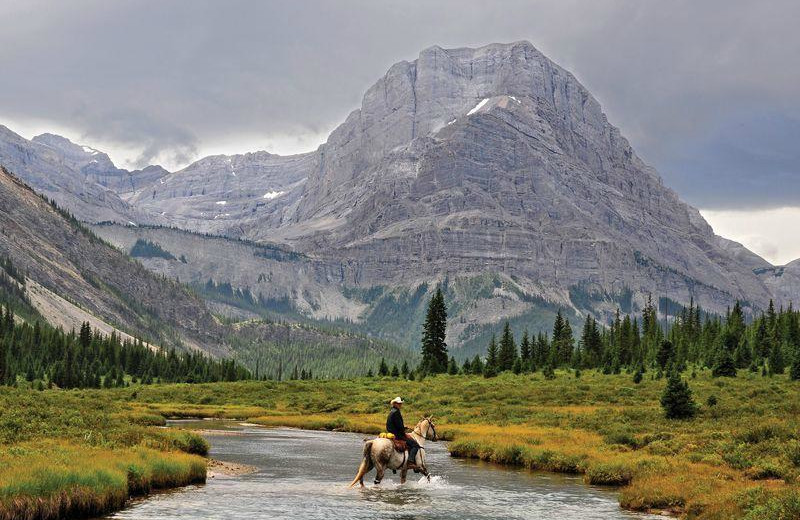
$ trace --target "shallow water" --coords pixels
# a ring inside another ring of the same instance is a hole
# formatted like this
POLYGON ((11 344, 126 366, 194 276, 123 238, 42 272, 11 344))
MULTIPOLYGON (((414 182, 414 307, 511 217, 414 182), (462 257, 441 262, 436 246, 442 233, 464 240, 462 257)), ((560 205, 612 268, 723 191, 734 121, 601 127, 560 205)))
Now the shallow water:
MULTIPOLYGON (((657 517, 626 512, 619 508, 615 491, 583 485, 582 478, 503 468, 496 465, 450 458, 443 443, 429 443, 426 447, 429 468, 434 475, 430 483, 412 472, 406 485, 399 485, 399 476, 389 472, 380 486, 369 485, 365 490, 347 488, 359 464, 364 435, 285 429, 269 429, 228 423, 212 425, 227 431, 206 434, 212 445, 211 458, 257 466, 258 472, 248 475, 210 479, 207 484, 156 495, 134 503, 127 509, 110 517, 124 519, 262 519, 301 518, 307 520, 339 518, 356 519, 531 519, 587 520, 640 519, 657 517)), ((372 482, 374 469, 364 481, 372 482)), ((207 429, 212 423, 202 422, 207 429)))

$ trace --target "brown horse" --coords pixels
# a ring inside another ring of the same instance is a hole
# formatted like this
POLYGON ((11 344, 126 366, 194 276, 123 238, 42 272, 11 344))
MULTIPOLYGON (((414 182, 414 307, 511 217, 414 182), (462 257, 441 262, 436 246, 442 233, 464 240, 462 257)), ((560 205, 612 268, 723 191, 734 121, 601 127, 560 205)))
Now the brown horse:
MULTIPOLYGON (((401 484, 405 483, 408 470, 408 450, 403 453, 397 452, 391 439, 377 438, 365 441, 363 452, 363 458, 356 476, 349 487, 353 487, 357 483, 364 487, 363 477, 375 466, 376 470, 375 484, 379 484, 382 480, 387 469, 401 471, 401 484)), ((431 415, 422 419, 408 435, 418 442, 420 448, 417 453, 415 463, 420 472, 430 480, 430 475, 426 466, 424 445, 426 440, 437 441, 435 426, 431 415)))

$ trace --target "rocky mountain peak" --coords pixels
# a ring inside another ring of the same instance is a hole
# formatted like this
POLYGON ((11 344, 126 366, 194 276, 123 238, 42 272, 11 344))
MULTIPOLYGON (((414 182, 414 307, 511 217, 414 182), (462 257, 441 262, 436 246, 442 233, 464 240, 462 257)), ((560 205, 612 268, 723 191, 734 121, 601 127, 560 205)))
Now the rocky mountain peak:
MULTIPOLYGON (((436 45, 424 50, 414 62, 403 61, 396 64, 365 93, 361 107, 350 115, 332 134, 322 147, 320 168, 310 172, 303 199, 294 218, 304 220, 317 216, 330 218, 332 201, 342 200, 342 193, 351 192, 352 183, 392 155, 405 153, 414 139, 436 138, 439 131, 463 118, 500 108, 519 113, 515 123, 520 131, 544 135, 564 153, 583 161, 593 170, 607 171, 623 164, 635 164, 638 174, 647 176, 652 182, 661 183, 659 176, 638 159, 628 143, 608 121, 599 104, 574 76, 551 61, 527 41, 507 44, 492 44, 477 48, 444 49, 436 45)), ((400 172, 383 168, 384 174, 396 176, 400 172)))

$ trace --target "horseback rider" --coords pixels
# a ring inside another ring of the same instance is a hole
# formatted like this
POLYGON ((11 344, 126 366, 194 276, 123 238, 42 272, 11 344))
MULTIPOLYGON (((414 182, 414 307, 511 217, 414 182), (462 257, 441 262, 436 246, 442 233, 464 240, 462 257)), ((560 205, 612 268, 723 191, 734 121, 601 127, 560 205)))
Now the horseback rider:
POLYGON ((405 441, 409 450, 409 458, 408 467, 413 468, 416 473, 416 456, 420 446, 413 437, 406 434, 406 430, 401 412, 401 408, 404 401, 398 396, 391 401, 392 408, 388 416, 386 426, 386 430, 394 435, 396 439, 405 441))

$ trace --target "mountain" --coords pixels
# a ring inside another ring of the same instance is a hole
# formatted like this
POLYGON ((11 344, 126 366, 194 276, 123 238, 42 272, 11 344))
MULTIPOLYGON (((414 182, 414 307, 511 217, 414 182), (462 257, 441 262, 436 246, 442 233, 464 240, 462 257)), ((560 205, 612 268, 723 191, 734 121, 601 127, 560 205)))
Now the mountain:
POLYGON ((217 354, 225 353, 226 349, 221 344, 222 330, 201 299, 175 282, 156 276, 139 264, 98 238, 65 213, 47 202, 4 169, 0 169, 0 257, 7 259, 28 278, 28 294, 39 312, 50 321, 67 328, 78 327, 83 320, 97 320, 108 327, 141 337, 152 343, 193 347, 217 354))
MULTIPOLYGON (((155 274, 140 263, 147 260, 146 248, 141 258, 134 259, 108 244, 66 212, 51 204, 3 168, 0 169, 0 302, 21 309, 20 316, 26 319, 41 317, 65 330, 76 329, 85 321, 107 334, 114 332, 123 336, 142 338, 149 343, 203 351, 215 356, 233 357, 252 368, 275 372, 280 365, 290 368, 296 364, 321 376, 336 376, 360 374, 383 358, 395 363, 413 359, 413 354, 406 350, 336 328, 324 329, 252 319, 233 325, 222 323, 209 309, 205 301, 183 284, 155 274)), ((272 254, 277 258, 296 255, 275 250, 272 254)), ((258 250, 271 251, 261 245, 258 250)))
POLYGON ((784 304, 799 295, 793 267, 776 268, 740 245, 717 236, 696 209, 684 203, 636 153, 617 128, 610 124, 597 101, 574 76, 547 58, 527 41, 471 48, 423 50, 415 61, 397 63, 365 93, 361 103, 315 152, 286 157, 263 153, 207 157, 178 172, 157 176, 128 192, 116 191, 137 211, 165 225, 228 237, 215 239, 160 228, 100 226, 95 231, 125 251, 145 235, 187 262, 154 259, 144 262, 151 270, 200 285, 210 279, 262 297, 268 310, 294 318, 339 320, 380 336, 414 345, 420 332, 410 320, 418 316, 434 284, 443 283, 451 311, 450 344, 479 350, 503 320, 510 319, 515 328, 544 326, 560 307, 576 317, 589 312, 607 320, 615 311, 638 312, 650 296, 665 310, 694 301, 710 312, 723 312, 736 298, 755 313, 773 297, 784 304), (257 247, 292 252, 297 256, 263 257, 257 247), (225 248, 247 254, 221 254, 225 248))
POLYGON ((295 202, 300 189, 315 163, 315 154, 303 154, 284 158, 264 151, 231 156, 219 155, 207 157, 193 163, 181 170, 159 178, 150 185, 136 191, 129 201, 137 208, 158 216, 169 225, 202 232, 221 233, 233 236, 240 235, 241 226, 256 222, 272 212, 295 202))
MULTIPOLYGON (((213 168, 189 167, 191 175, 172 174, 166 182, 143 191, 133 202, 174 221, 179 227, 251 240, 282 243, 303 255, 302 267, 246 266, 236 260, 196 266, 196 277, 224 281, 276 298, 278 292, 304 316, 345 319, 364 324, 377 322, 386 309, 404 309, 415 315, 426 296, 414 304, 417 289, 438 281, 448 283, 453 345, 481 342, 506 317, 519 325, 543 322, 560 307, 578 314, 591 312, 607 319, 618 307, 627 312, 637 312, 651 295, 662 307, 694 301, 711 312, 722 312, 737 298, 753 311, 764 307, 771 297, 785 303, 798 293, 786 278, 763 276, 773 266, 740 245, 718 237, 696 209, 684 203, 636 153, 580 82, 525 41, 470 49, 426 48, 415 61, 396 64, 365 93, 361 104, 316 152, 285 158, 269 155, 247 175, 244 189, 223 157, 210 158, 213 168), (253 276, 267 268, 272 273, 283 271, 286 275, 266 288, 253 276), (263 201, 267 189, 276 196, 263 201)), ((417 332, 389 319, 391 330, 371 331, 413 344, 417 332)), ((111 241, 119 232, 107 228, 106 235, 111 241)))
MULTIPOLYGON (((139 178, 138 173, 117 169, 106 154, 86 146, 77 145, 60 136, 49 134, 42 134, 29 141, 0 124, 0 164, 16 174, 39 193, 57 202, 59 206, 69 211, 82 221, 91 222, 113 221, 118 222, 159 222, 131 206, 120 197, 118 191, 124 192, 124 186, 134 178, 139 178)), ((142 176, 142 180, 152 180, 152 167, 142 176)))
POLYGON ((616 128, 609 124, 596 99, 570 74, 557 66, 526 42, 447 51, 436 46, 422 52, 416 61, 397 64, 365 94, 361 109, 354 111, 319 150, 321 164, 306 181, 299 202, 269 227, 250 229, 253 238, 282 237, 302 251, 338 257, 351 266, 348 282, 360 284, 406 283, 430 279, 496 272, 515 279, 521 291, 569 305, 568 291, 579 290, 602 302, 630 290, 639 304, 650 293, 686 303, 692 298, 711 310, 721 310, 734 298, 763 303, 772 295, 750 270, 719 248, 712 230, 695 209, 683 203, 635 153, 616 128))

